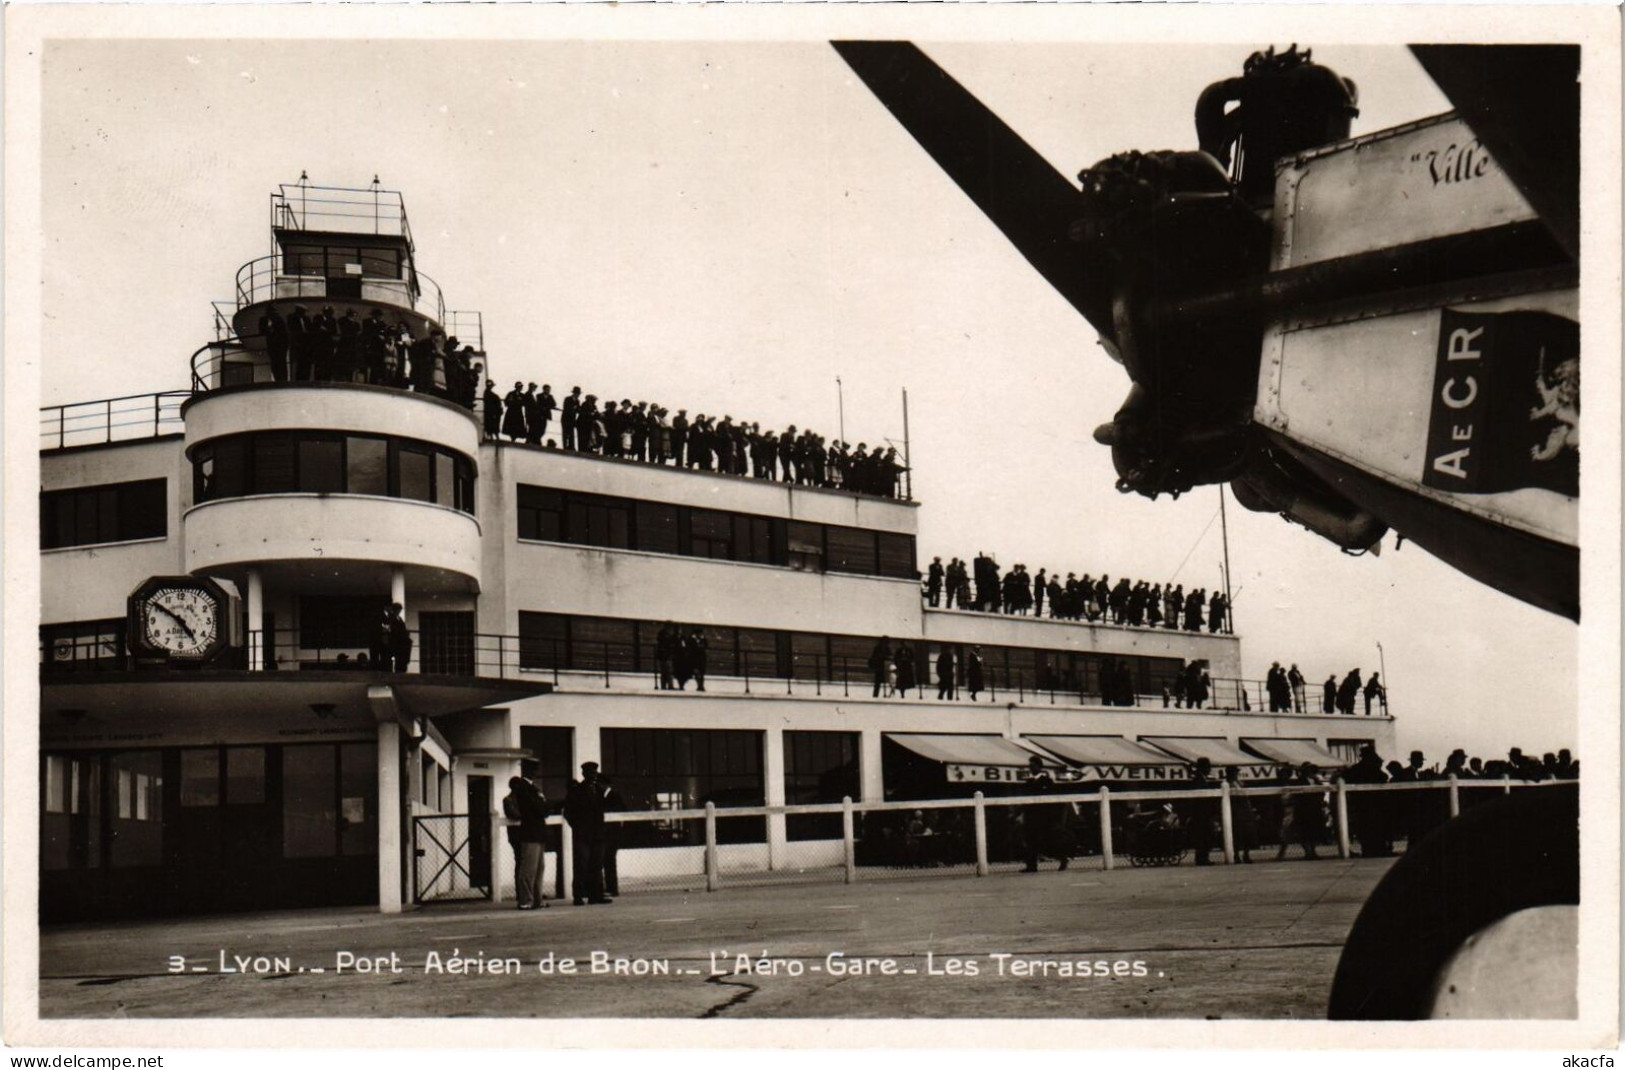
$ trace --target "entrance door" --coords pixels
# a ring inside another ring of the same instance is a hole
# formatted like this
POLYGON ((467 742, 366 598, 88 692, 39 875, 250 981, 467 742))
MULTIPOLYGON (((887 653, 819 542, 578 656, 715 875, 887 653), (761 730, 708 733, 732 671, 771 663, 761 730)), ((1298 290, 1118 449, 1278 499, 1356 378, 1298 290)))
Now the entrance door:
POLYGON ((468 812, 471 824, 469 829, 471 882, 476 886, 492 887, 492 857, 491 824, 493 780, 489 775, 469 775, 468 780, 468 812))
POLYGON ((421 672, 425 673, 470 676, 475 675, 475 614, 471 611, 461 612, 421 612, 418 616, 420 650, 418 657, 421 672))

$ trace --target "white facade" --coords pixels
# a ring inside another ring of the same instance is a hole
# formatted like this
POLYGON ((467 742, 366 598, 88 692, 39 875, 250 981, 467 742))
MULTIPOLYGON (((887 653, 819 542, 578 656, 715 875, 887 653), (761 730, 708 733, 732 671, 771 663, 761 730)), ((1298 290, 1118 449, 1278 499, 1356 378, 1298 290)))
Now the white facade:
MULTIPOLYGON (((1242 675, 1237 637, 926 608, 920 588, 916 503, 488 441, 476 413, 443 398, 389 386, 275 381, 257 364, 227 386, 218 374, 184 407, 185 435, 42 451, 42 500, 52 516, 42 551, 42 762, 75 778, 46 816, 47 897, 96 869, 108 892, 68 913, 218 908, 185 895, 185 881, 228 845, 188 841, 187 810, 217 805, 236 838, 270 846, 240 862, 308 889, 324 881, 391 911, 426 893, 412 878, 415 819, 462 813, 480 830, 492 884, 511 881, 511 867, 492 822, 509 778, 535 757, 555 790, 582 761, 600 761, 641 806, 778 805, 837 790, 865 802, 921 790, 885 767, 888 734, 1147 736, 1301 739, 1326 747, 1363 739, 1392 750, 1392 719, 1168 708, 1159 683, 1183 661, 1205 660, 1214 680, 1242 675), (128 595, 148 577, 194 575, 230 580, 243 595, 245 645, 200 671, 133 665, 120 647, 128 595), (938 650, 985 650, 988 687, 975 698, 876 697, 867 655, 881 636, 924 654, 921 690, 931 692, 938 650), (712 636, 705 693, 660 689, 653 630, 669 620, 712 636), (389 602, 400 602, 415 645, 405 673, 386 671, 366 632, 389 602), (1133 666, 1140 706, 1102 705, 1095 673, 1108 657, 1133 666), (122 843, 163 843, 130 865, 141 881, 123 889, 108 827, 145 820, 162 828, 126 829, 122 843), (829 765, 795 769, 797 733, 819 733, 829 765), (118 486, 163 479, 161 531, 153 535, 158 490, 118 486), (628 756, 674 746, 670 769, 628 756), (176 857, 202 859, 178 877, 176 857), (106 527, 114 539, 84 541, 106 527)), ((764 842, 725 844, 734 861, 773 868, 830 862, 827 842, 789 839, 783 815, 768 818, 764 842)), ((255 305, 238 311, 239 327, 260 314, 255 305)))

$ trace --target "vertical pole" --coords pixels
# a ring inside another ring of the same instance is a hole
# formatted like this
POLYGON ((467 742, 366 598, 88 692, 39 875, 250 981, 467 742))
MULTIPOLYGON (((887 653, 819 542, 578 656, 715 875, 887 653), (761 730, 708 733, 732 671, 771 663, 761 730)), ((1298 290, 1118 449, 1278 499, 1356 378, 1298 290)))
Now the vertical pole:
POLYGON ((912 465, 910 445, 908 410, 908 400, 906 388, 902 392, 904 432, 903 438, 904 446, 904 481, 905 489, 904 500, 912 500, 912 465))
POLYGON ((1233 604, 1230 579, 1231 568, 1228 547, 1228 535, 1224 485, 1221 481, 1219 487, 1221 529, 1224 559, 1223 576, 1225 588, 1225 618, 1223 622, 1226 632, 1233 632, 1233 604))
MULTIPOLYGON (((505 837, 506 819, 498 808, 483 816, 489 826, 490 859, 489 898, 494 907, 501 904, 504 889, 501 860, 504 854, 498 846, 504 842, 505 837)), ((480 819, 480 815, 472 814, 470 820, 471 824, 480 819)))
POLYGON ((837 375, 836 380, 838 395, 838 422, 840 439, 843 444, 845 442, 844 415, 844 397, 842 379, 837 375))
POLYGON ((1448 797, 1449 801, 1449 816, 1453 818, 1459 816, 1460 812, 1459 781, 1457 775, 1452 773, 1449 777, 1448 797))
POLYGON ((153 434, 156 438, 160 432, 160 417, 161 395, 155 394, 153 397, 153 409, 154 423, 153 434))
POLYGON ((1222 779, 1220 783, 1220 810, 1223 854, 1226 864, 1235 864, 1236 860, 1231 790, 1228 779, 1222 779))
POLYGON ((973 794, 974 811, 975 871, 977 877, 986 877, 989 872, 985 803, 983 793, 979 790, 973 794))
POLYGON ((1346 783, 1340 777, 1336 783, 1335 815, 1339 857, 1344 859, 1351 858, 1350 832, 1349 828, 1346 783))
POLYGON ((110 400, 105 403, 105 410, 106 442, 112 443, 112 428, 113 424, 112 417, 112 402, 110 400))
POLYGON ((1511 794, 1511 780, 1509 775, 1503 774, 1502 780, 1503 794, 1511 794))
POLYGON ((1109 871, 1114 868, 1110 795, 1109 787, 1103 784, 1100 788, 1098 796, 1101 850, 1104 869, 1109 871))
MULTIPOLYGON (((406 620, 406 589, 404 568, 400 566, 392 566, 390 576, 390 594, 391 602, 400 604, 402 608, 402 621, 406 620)), ((423 652, 419 649, 415 653, 421 669, 423 652)))
POLYGON ((560 854, 560 871, 564 892, 574 898, 575 894, 574 856, 573 849, 573 830, 568 821, 563 821, 561 825, 560 854))
POLYGON ((704 821, 705 837, 704 860, 707 891, 716 891, 720 885, 720 875, 718 869, 716 822, 715 804, 708 801, 705 805, 705 817, 704 821))
POLYGON ((853 884, 856 879, 855 844, 853 801, 850 796, 843 796, 842 803, 844 877, 845 884, 853 884))
POLYGON ((263 589, 261 573, 257 568, 249 568, 247 572, 247 611, 249 626, 248 645, 248 668, 252 671, 261 671, 266 668, 264 661, 264 622, 263 589))
POLYGON ((394 719, 378 724, 377 732, 378 830, 378 881, 379 911, 386 914, 402 913, 402 802, 399 769, 400 727, 394 719))
POLYGON ((765 820, 767 840, 768 870, 775 871, 786 869, 790 866, 786 815, 781 809, 786 806, 785 773, 785 741, 783 728, 772 726, 765 730, 762 770, 765 790, 765 805, 770 808, 782 808, 777 812, 770 812, 765 820))

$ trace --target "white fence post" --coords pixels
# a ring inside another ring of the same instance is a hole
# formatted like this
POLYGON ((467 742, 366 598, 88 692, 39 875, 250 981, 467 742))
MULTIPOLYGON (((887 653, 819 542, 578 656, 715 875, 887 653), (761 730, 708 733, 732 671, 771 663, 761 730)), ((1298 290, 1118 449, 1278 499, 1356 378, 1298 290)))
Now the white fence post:
POLYGON ((573 831, 568 821, 562 821, 561 826, 560 855, 560 866, 565 895, 574 898, 576 894, 575 887, 573 849, 573 831))
POLYGON ((987 842, 986 813, 983 793, 979 790, 973 794, 974 806, 974 834, 976 858, 975 872, 977 877, 986 877, 989 872, 987 842))
POLYGON ((1509 775, 1503 774, 1502 780, 1503 794, 1511 794, 1511 779, 1509 775))
POLYGON ((856 879, 855 844, 853 801, 850 796, 844 796, 842 800, 843 844, 845 879, 846 884, 853 884, 856 879))
MULTIPOLYGON (((490 831, 489 845, 490 887, 490 900, 493 906, 500 905, 503 900, 504 883, 503 876, 505 855, 501 845, 505 843, 506 817, 499 811, 487 815, 490 831)), ((476 816, 471 814, 471 825, 476 816)))
POLYGON ((1220 810, 1223 853, 1226 864, 1235 864, 1236 860, 1231 791, 1229 781, 1225 779, 1220 781, 1220 810))
POLYGON ((705 870, 707 891, 716 891, 720 885, 720 876, 718 863, 715 804, 708 801, 705 806, 705 870))
POLYGON ((1448 797, 1449 801, 1449 814, 1451 818, 1459 816, 1460 812, 1459 781, 1457 775, 1452 773, 1449 777, 1448 797))
POLYGON ((1340 777, 1336 782, 1336 798, 1335 813, 1339 858, 1347 859, 1351 857, 1351 849, 1348 814, 1346 784, 1340 777))
POLYGON ((1101 848, 1104 870, 1110 870, 1114 868, 1111 815, 1110 810, 1110 788, 1103 784, 1098 792, 1101 848))

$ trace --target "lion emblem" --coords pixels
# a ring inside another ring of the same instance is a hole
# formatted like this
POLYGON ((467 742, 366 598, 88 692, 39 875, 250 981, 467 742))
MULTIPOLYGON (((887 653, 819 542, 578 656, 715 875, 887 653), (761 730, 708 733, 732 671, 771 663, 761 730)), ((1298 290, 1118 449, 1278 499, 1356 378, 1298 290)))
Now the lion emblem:
POLYGON ((1536 461, 1549 461, 1555 459, 1565 448, 1578 450, 1579 392, 1580 377, 1579 362, 1576 357, 1560 362, 1550 374, 1543 371, 1537 373, 1535 386, 1542 403, 1531 409, 1529 419, 1533 421, 1549 418, 1558 421, 1549 433, 1545 442, 1531 447, 1531 456, 1536 461))

